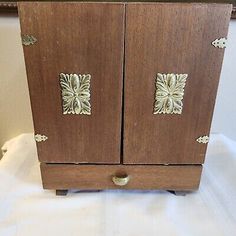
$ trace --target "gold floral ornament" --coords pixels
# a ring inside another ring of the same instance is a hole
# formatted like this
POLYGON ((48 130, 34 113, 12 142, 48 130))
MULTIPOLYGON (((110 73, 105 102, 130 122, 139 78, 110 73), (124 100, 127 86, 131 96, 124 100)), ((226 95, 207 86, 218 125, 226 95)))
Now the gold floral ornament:
POLYGON ((63 114, 80 114, 91 115, 91 105, 89 101, 90 101, 90 83, 91 75, 87 74, 67 74, 61 73, 60 76, 61 93, 62 97, 63 105, 63 114))
POLYGON ((187 74, 163 74, 159 73, 157 74, 156 83, 156 90, 155 97, 154 110, 153 114, 181 114, 182 112, 183 104, 182 100, 184 95, 184 89, 186 81, 186 80, 188 76, 187 74))

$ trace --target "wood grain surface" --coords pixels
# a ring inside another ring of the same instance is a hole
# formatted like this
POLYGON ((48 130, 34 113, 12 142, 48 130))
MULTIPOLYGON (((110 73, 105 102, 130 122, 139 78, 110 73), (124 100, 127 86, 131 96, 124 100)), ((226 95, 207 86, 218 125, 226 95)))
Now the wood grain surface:
POLYGON ((135 3, 126 5, 125 65, 124 124, 124 163, 135 164, 159 164, 163 163, 180 164, 190 164, 203 163, 207 145, 196 142, 197 137, 204 135, 209 135, 210 127, 223 57, 224 49, 216 48, 210 44, 216 38, 227 37, 228 25, 232 6, 228 4, 195 4, 173 3, 135 3), (181 115, 171 114, 153 114, 156 73, 174 73, 179 74, 184 73, 188 74, 183 102, 183 110, 181 115))
MULTIPOLYGON (((233 4, 233 10, 232 8, 231 18, 234 19, 236 18, 236 5, 235 0, 197 0, 186 0, 183 2, 199 2, 216 3, 229 3, 233 4)), ((17 3, 15 2, 0 2, 0 13, 17 13, 17 3)), ((176 0, 160 0, 160 2, 180 2, 182 1, 176 0)), ((142 2, 158 2, 158 0, 139 0, 142 2)), ((136 0, 128 0, 130 1, 125 1, 128 2, 140 2, 136 0)), ((107 2, 111 2, 115 0, 107 0, 107 2)), ((89 2, 88 0, 87 2, 89 2)))
POLYGON ((24 51, 35 131, 37 133, 46 135, 49 140, 37 144, 39 160, 43 162, 56 163, 120 163, 120 158, 122 86, 123 74, 124 14, 124 3, 68 3, 63 2, 47 3, 25 3, 19 2, 18 5, 22 34, 34 35, 38 41, 33 45, 24 47, 24 51), (81 115, 63 115, 59 76, 61 72, 66 73, 91 74, 91 101, 92 112, 91 116, 81 115))
POLYGON ((193 190, 197 189, 199 185, 202 167, 201 165, 170 166, 152 165, 99 165, 84 165, 62 164, 46 164, 42 163, 41 168, 43 187, 46 189, 109 189, 154 189, 177 190, 193 190), (117 186, 112 181, 112 176, 119 176, 125 174, 131 178, 126 186, 117 186))

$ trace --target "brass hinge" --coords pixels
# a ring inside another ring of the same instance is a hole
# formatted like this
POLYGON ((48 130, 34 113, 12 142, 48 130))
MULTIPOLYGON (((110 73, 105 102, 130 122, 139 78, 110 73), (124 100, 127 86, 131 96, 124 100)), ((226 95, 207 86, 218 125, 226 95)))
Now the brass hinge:
POLYGON ((205 135, 206 136, 201 136, 196 139, 196 140, 198 143, 202 143, 205 144, 209 142, 209 137, 205 135))
POLYGON ((34 137, 36 142, 40 142, 45 141, 49 138, 47 136, 39 134, 36 134, 34 137))
POLYGON ((227 39, 225 38, 220 38, 216 39, 211 43, 214 47, 220 48, 223 49, 221 48, 226 48, 227 39))
POLYGON ((22 40, 22 44, 26 46, 32 45, 37 42, 37 40, 33 35, 29 35, 25 34, 27 35, 21 35, 22 40))

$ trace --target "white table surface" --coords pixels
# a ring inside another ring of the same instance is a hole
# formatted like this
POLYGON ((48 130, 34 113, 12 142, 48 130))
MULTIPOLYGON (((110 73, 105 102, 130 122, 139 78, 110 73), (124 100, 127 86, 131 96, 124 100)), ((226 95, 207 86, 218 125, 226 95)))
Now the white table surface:
POLYGON ((52 236, 56 235, 71 236, 155 236, 219 236, 223 235, 232 236, 236 235, 236 143, 221 135, 211 135, 211 136, 199 191, 183 196, 176 196, 164 191, 129 191, 113 190, 94 193, 76 193, 71 190, 66 197, 56 196, 54 191, 42 189, 40 174, 35 145, 32 134, 23 134, 5 143, 2 149, 5 153, 0 163, 0 236, 18 235, 23 236, 52 236))

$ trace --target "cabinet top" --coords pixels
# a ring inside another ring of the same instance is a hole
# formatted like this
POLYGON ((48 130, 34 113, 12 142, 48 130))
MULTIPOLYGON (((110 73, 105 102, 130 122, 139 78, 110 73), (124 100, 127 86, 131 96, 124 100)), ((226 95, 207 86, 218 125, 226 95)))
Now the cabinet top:
MULTIPOLYGON (((91 2, 98 3, 96 2, 104 3, 108 2, 119 3, 119 2, 126 3, 132 2, 134 3, 138 2, 149 3, 157 2, 162 3, 197 3, 228 3, 235 4, 235 0, 73 0, 75 1, 71 0, 73 1, 67 1, 70 2, 91 2)), ((57 2, 57 1, 53 1, 53 2, 57 2)), ((58 2, 62 2, 60 1, 58 1, 58 2)), ((65 0, 64 3, 66 2, 65 0)))

